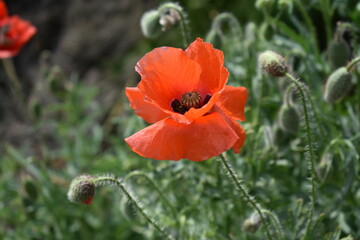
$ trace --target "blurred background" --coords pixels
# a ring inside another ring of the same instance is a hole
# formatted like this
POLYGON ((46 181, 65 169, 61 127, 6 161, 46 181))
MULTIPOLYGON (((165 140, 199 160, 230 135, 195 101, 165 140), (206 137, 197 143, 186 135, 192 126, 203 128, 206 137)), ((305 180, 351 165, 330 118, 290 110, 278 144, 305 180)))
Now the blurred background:
MULTIPOLYGON (((6 72, 0 68, 0 239, 163 239, 138 216, 119 192, 109 188, 101 189, 90 207, 67 202, 66 191, 72 178, 82 173, 97 174, 110 172, 121 178, 138 169, 155 181, 174 204, 177 214, 171 215, 162 203, 157 202, 159 197, 151 188, 142 174, 131 176, 131 185, 140 198, 163 226, 180 227, 184 239, 238 239, 239 234, 244 239, 262 239, 260 233, 251 234, 241 233, 241 224, 251 213, 244 202, 234 206, 237 197, 231 190, 231 184, 222 182, 219 167, 215 159, 195 164, 188 161, 162 162, 141 158, 129 150, 123 139, 147 125, 129 109, 124 92, 125 86, 135 86, 140 79, 134 68, 137 61, 153 48, 164 45, 183 48, 182 38, 178 25, 154 39, 146 39, 141 32, 140 21, 143 14, 165 2, 152 0, 32 0, 7 0, 10 15, 17 15, 37 26, 38 32, 13 60, 22 88, 24 100, 15 96, 6 72), (205 223, 206 217, 200 217, 211 208, 211 223, 205 223), (225 204, 229 213, 220 213, 225 204)), ((225 25, 224 31, 230 39, 227 44, 211 42, 225 52, 226 64, 231 74, 230 84, 249 87, 251 95, 247 111, 253 110, 244 126, 249 133, 249 148, 254 141, 262 152, 256 152, 250 148, 243 153, 247 160, 237 160, 236 167, 248 171, 245 175, 266 206, 279 211, 282 217, 288 217, 306 196, 306 187, 302 185, 300 193, 295 188, 301 179, 305 181, 306 167, 302 157, 300 136, 282 136, 279 146, 274 146, 276 117, 282 98, 277 92, 282 87, 263 79, 257 65, 257 54, 268 48, 281 51, 288 57, 292 69, 302 76, 316 95, 315 99, 321 99, 325 79, 332 70, 327 51, 338 21, 351 22, 358 29, 360 25, 360 4, 355 0, 337 0, 331 1, 299 0, 310 17, 317 36, 315 48, 320 52, 315 56, 306 21, 301 8, 289 0, 289 6, 280 9, 278 5, 271 6, 271 0, 267 1, 270 7, 262 8, 253 1, 199 0, 182 0, 178 3, 187 11, 192 39, 208 37, 214 18, 221 12, 231 12, 239 22, 239 35, 235 37, 225 25), (324 23, 322 2, 330 2, 331 18, 324 23), (269 167, 269 160, 283 159, 281 167, 269 167), (302 171, 294 167, 294 162, 287 162, 290 155, 302 166, 302 171), (294 175, 280 183, 272 178, 294 175), (326 25, 331 29, 329 38, 326 25)), ((339 230, 347 234, 359 234, 360 221, 355 212, 350 217, 346 215, 359 200, 359 192, 354 192, 344 210, 328 211, 323 234, 339 230)), ((332 136, 350 136, 358 130, 356 124, 338 133, 335 128, 359 121, 358 108, 354 107, 354 114, 342 121, 331 131, 332 136)), ((360 98, 359 91, 352 93, 348 102, 334 108, 348 117, 349 106, 360 98)), ((342 189, 335 183, 345 181, 343 175, 331 175, 333 183, 329 189, 342 189)), ((317 108, 331 113, 334 109, 322 103, 317 108)), ((354 40, 358 48, 360 40, 344 35, 346 41, 354 40)), ((353 48, 352 54, 346 57, 346 62, 359 53, 353 48)), ((324 197, 322 204, 334 203, 324 197)), ((238 159, 234 154, 229 153, 232 160, 238 159)), ((332 192, 325 188, 329 198, 332 192)), ((320 148, 327 144, 320 143, 320 148)))

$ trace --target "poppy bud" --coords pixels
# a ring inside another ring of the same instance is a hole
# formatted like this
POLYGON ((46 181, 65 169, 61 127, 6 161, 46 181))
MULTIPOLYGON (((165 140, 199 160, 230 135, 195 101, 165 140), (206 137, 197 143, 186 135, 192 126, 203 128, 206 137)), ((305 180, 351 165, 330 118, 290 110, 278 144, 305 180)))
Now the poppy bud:
POLYGON ((140 23, 142 31, 145 37, 152 38, 154 38, 158 36, 161 32, 161 26, 159 22, 160 20, 160 14, 158 10, 151 10, 143 14, 142 18, 140 23))
POLYGON ((324 100, 327 102, 332 103, 346 96, 346 95, 349 91, 350 90, 352 85, 351 80, 351 75, 348 71, 346 67, 343 67, 339 68, 330 75, 326 83, 325 87, 324 96, 324 100))
POLYGON ((295 107, 292 106, 287 104, 283 104, 280 109, 279 114, 279 126, 282 131, 289 133, 295 133, 298 131, 300 123, 300 118, 298 112, 295 107))
POLYGON ((162 27, 162 31, 166 31, 172 28, 175 24, 181 20, 181 18, 178 12, 174 9, 170 9, 172 8, 168 9, 162 14, 161 15, 159 22, 162 27))
POLYGON ((259 228, 261 224, 261 220, 259 214, 255 213, 252 213, 251 216, 244 221, 242 226, 244 230, 244 231, 254 233, 259 228))
POLYGON ((330 43, 328 49, 328 53, 329 59, 331 63, 334 68, 338 68, 343 66, 348 62, 351 57, 351 51, 350 47, 347 42, 346 42, 342 39, 333 39, 330 43))
POLYGON ((272 51, 269 50, 264 52, 259 56, 259 62, 262 68, 270 75, 274 77, 284 77, 287 72, 288 68, 284 58, 280 55, 272 51))
POLYGON ((95 191, 95 181, 93 180, 97 179, 93 177, 88 175, 81 175, 71 181, 73 182, 71 182, 67 196, 69 201, 74 202, 87 204, 91 204, 95 191))
POLYGON ((279 0, 278 3, 279 8, 282 10, 282 9, 286 9, 290 12, 292 12, 293 6, 293 0, 279 0))
POLYGON ((264 9, 268 8, 272 6, 274 2, 274 0, 258 0, 255 2, 255 6, 256 8, 262 10, 260 9, 264 9))

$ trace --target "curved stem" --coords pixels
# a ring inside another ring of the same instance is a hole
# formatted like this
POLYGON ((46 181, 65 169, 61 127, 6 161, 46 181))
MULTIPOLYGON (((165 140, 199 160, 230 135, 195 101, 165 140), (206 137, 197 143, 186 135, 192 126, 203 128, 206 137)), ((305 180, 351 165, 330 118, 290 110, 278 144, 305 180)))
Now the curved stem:
POLYGON ((220 37, 221 37, 223 44, 225 44, 226 38, 222 30, 222 26, 224 22, 228 22, 231 32, 236 44, 238 44, 238 47, 241 47, 241 43, 240 38, 242 34, 239 22, 233 14, 226 12, 218 14, 215 18, 214 18, 211 29, 217 32, 220 37))
POLYGON ((351 62, 346 65, 347 72, 348 71, 350 71, 353 66, 354 68, 354 65, 360 61, 360 57, 357 57, 352 60, 351 61, 351 62))
POLYGON ((272 238, 269 231, 268 227, 266 223, 266 220, 264 216, 260 206, 259 205, 255 200, 254 197, 249 194, 242 182, 238 177, 232 168, 230 164, 223 155, 224 154, 219 154, 220 158, 223 165, 228 175, 235 185, 237 189, 242 195, 244 199, 250 206, 254 208, 255 211, 259 214, 261 221, 264 225, 267 237, 267 238, 271 240, 272 238))
POLYGON ((186 12, 184 11, 182 7, 175 3, 173 3, 169 2, 171 3, 166 3, 162 5, 158 8, 158 10, 160 13, 160 14, 164 12, 169 9, 174 9, 180 16, 180 25, 181 33, 183 37, 183 41, 185 49, 189 44, 190 42, 190 31, 188 21, 189 23, 186 12))
POLYGON ((175 209, 172 205, 164 195, 160 189, 152 179, 146 174, 140 171, 134 171, 130 173, 124 178, 127 179, 128 179, 135 176, 141 176, 145 178, 152 186, 158 193, 160 197, 163 201, 169 208, 174 218, 178 222, 177 214, 176 213, 175 209))
POLYGON ((284 239, 284 234, 280 223, 277 216, 272 212, 268 210, 265 209, 261 209, 261 211, 269 216, 273 223, 278 233, 278 236, 280 240, 284 239))
POLYGON ((303 88, 303 84, 294 78, 291 74, 287 73, 286 72, 286 77, 295 85, 298 90, 300 94, 300 98, 302 103, 305 122, 306 134, 306 138, 309 156, 310 173, 311 191, 310 202, 311 206, 310 211, 308 224, 307 225, 306 234, 305 238, 307 238, 308 234, 311 234, 310 229, 315 208, 315 177, 316 179, 315 170, 315 152, 312 140, 311 133, 310 123, 309 112, 307 106, 305 93, 305 89, 303 88))
POLYGON ((127 197, 145 219, 150 225, 151 225, 159 232, 169 240, 173 240, 173 238, 164 231, 151 217, 147 214, 145 210, 141 205, 130 192, 120 180, 112 177, 99 177, 93 181, 97 184, 114 184, 120 188, 120 189, 127 197))

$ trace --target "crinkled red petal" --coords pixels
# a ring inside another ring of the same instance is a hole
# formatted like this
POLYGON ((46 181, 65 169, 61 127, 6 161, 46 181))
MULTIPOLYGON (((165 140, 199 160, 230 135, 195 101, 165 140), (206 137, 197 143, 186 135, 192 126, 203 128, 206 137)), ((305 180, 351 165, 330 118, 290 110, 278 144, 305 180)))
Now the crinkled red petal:
POLYGON ((154 123, 163 119, 169 116, 170 115, 166 113, 156 106, 149 102, 145 101, 143 93, 136 87, 132 88, 126 88, 126 96, 127 96, 130 103, 130 105, 135 111, 135 113, 149 123, 154 123))
POLYGON ((239 87, 225 86, 225 88, 221 95, 216 104, 221 108, 226 115, 235 120, 245 121, 245 117, 244 110, 248 95, 247 90, 247 89, 243 87, 239 87))
POLYGON ((177 122, 170 118, 164 119, 144 129, 125 139, 127 143, 133 151, 144 157, 151 158, 158 160, 173 160, 188 159, 194 161, 202 161, 218 155, 234 146, 239 141, 239 136, 220 113, 211 113, 196 119, 192 123, 187 125, 177 122))

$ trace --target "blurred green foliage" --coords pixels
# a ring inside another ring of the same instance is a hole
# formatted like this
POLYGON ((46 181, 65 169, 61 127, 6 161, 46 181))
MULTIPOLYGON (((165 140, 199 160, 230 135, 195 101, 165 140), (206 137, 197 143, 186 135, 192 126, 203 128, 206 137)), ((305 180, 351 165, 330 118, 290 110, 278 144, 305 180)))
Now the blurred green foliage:
MULTIPOLYGON (((67 201, 66 192, 72 178, 83 173, 94 174, 111 173, 124 178, 133 191, 159 224, 178 239, 265 239, 262 227, 254 232, 247 232, 242 227, 244 221, 252 215, 253 211, 236 192, 216 158, 202 162, 178 161, 157 161, 143 158, 130 151, 123 139, 146 126, 145 122, 134 114, 123 96, 119 96, 119 100, 111 111, 100 106, 97 100, 99 89, 87 86, 73 76, 68 79, 57 79, 55 83, 50 78, 48 82, 55 99, 52 103, 45 104, 35 103, 30 110, 33 121, 32 131, 34 142, 25 142, 19 149, 9 145, 1 146, 0 173, 0 240, 24 239, 38 240, 43 239, 163 239, 135 211, 121 192, 108 187, 97 189, 93 203, 89 205, 74 204, 67 201), (148 179, 152 180, 158 187, 171 206, 163 200, 148 179), (50 136, 42 134, 41 129, 49 129, 50 136)), ((323 84, 333 69, 327 50, 336 28, 336 21, 348 21, 355 28, 342 37, 348 42, 353 57, 360 55, 358 43, 360 20, 360 4, 356 1, 302 0, 287 1, 270 1, 261 9, 255 7, 255 1, 224 1, 207 0, 195 1, 179 1, 188 14, 192 36, 206 37, 217 14, 228 11, 239 21, 238 30, 225 22, 221 27, 223 34, 219 39, 212 38, 214 45, 224 51, 227 68, 230 72, 229 85, 244 86, 249 90, 249 98, 246 109, 247 120, 241 124, 247 133, 247 139, 240 154, 235 154, 228 150, 226 154, 252 194, 262 206, 277 214, 287 239, 302 239, 305 227, 309 200, 307 162, 304 155, 305 143, 302 129, 294 133, 286 133, 279 128, 278 119, 286 88, 291 84, 284 79, 276 79, 263 74, 257 63, 258 53, 271 48, 285 56, 291 70, 297 74, 308 87, 314 114, 312 122, 317 151, 316 169, 319 179, 316 185, 317 199, 312 239, 337 240, 352 235, 355 239, 360 237, 360 186, 359 182, 360 120, 360 89, 358 68, 352 72, 354 88, 346 98, 334 104, 328 104, 323 99, 323 84)), ((176 27, 156 39, 140 41, 134 53, 143 55, 154 47, 163 45, 182 47, 181 33, 176 27)), ((122 58, 120 64, 112 67, 116 71, 126 61, 122 58)), ((54 76, 44 73, 49 78, 54 76)))

